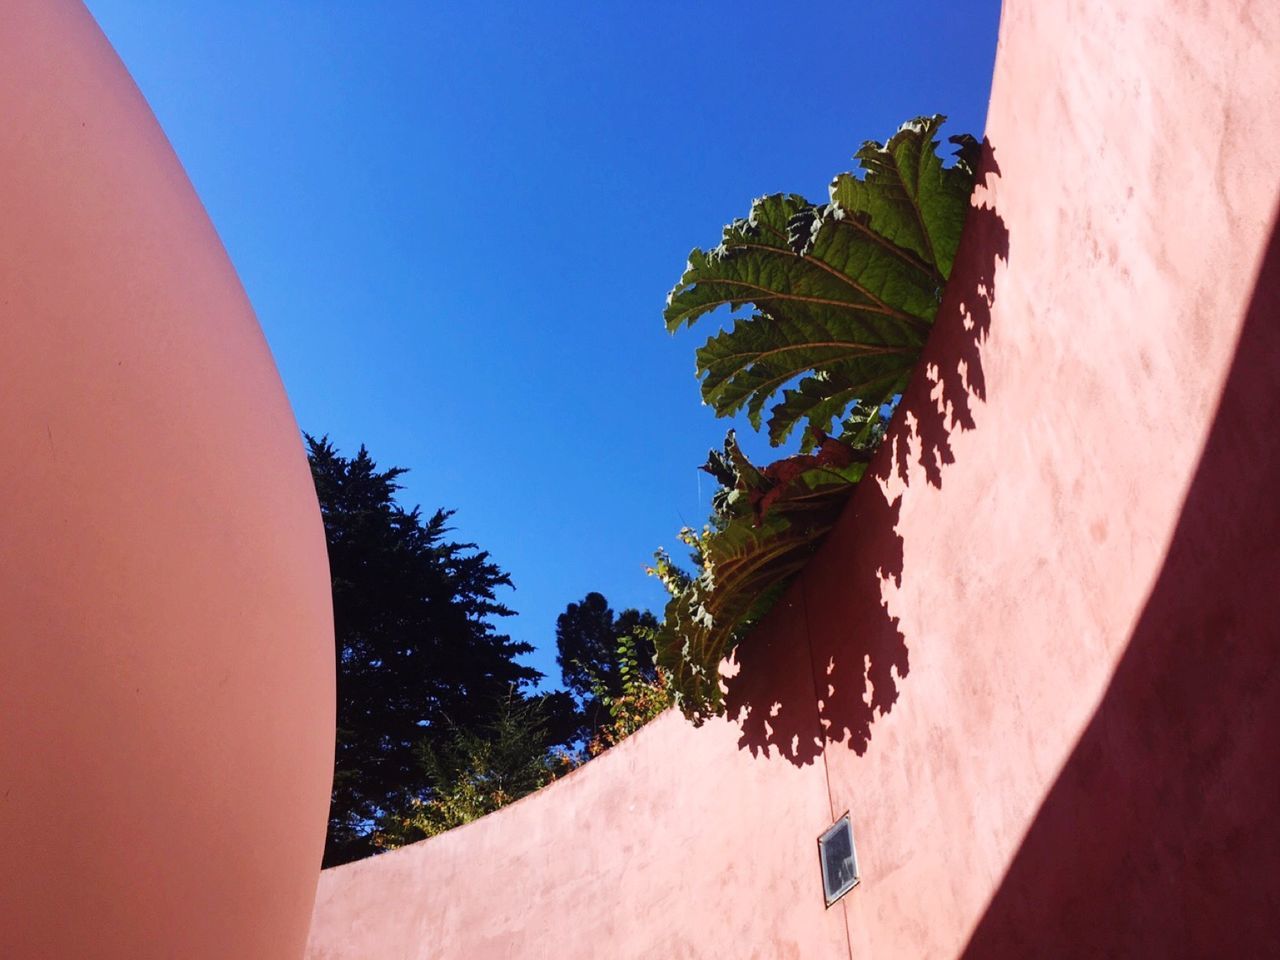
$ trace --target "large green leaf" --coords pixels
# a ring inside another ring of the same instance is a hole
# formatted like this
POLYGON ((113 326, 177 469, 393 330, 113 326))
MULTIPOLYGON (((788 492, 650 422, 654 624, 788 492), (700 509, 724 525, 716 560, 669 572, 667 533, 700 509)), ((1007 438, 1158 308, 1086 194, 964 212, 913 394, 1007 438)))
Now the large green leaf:
MULTIPOLYGON (((672 332, 725 305, 736 311, 750 304, 756 310, 708 340, 696 353, 704 400, 722 417, 746 410, 751 423, 759 429, 766 404, 782 393, 769 418, 770 441, 780 445, 800 422, 823 431, 857 399, 877 406, 902 390, 936 315, 942 287, 949 274, 972 186, 971 138, 962 138, 961 160, 944 168, 934 137, 944 118, 936 116, 907 123, 884 145, 868 141, 856 155, 866 178, 844 173, 832 182, 830 203, 818 206, 797 195, 776 194, 755 200, 748 217, 726 225, 720 244, 710 252, 694 249, 682 279, 668 296, 665 321, 672 332)), ((810 450, 813 433, 807 430, 801 449, 810 450)))
POLYGON ((802 417, 809 417, 811 426, 824 431, 855 399, 867 396, 888 396, 900 389, 917 356, 923 337, 912 331, 888 330, 855 320, 835 324, 828 316, 793 316, 783 324, 760 314, 737 320, 733 327, 710 338, 697 352, 704 400, 721 415, 732 415, 745 407, 753 425, 759 429, 764 402, 807 373, 812 385, 774 408, 768 429, 775 444, 782 442, 802 417), (840 403, 828 403, 837 392, 843 395, 840 403))
POLYGON ((830 203, 822 210, 842 227, 837 233, 871 233, 914 256, 914 264, 932 269, 940 287, 949 276, 968 208, 979 145, 971 135, 951 137, 959 161, 946 168, 936 151, 935 135, 945 118, 939 115, 908 122, 884 145, 869 140, 855 156, 867 174, 861 179, 849 173, 838 175, 830 186, 830 203))
POLYGON ((722 307, 754 309, 708 339, 696 353, 703 398, 720 415, 745 414, 758 430, 770 401, 768 427, 771 443, 781 445, 798 425, 805 424, 800 454, 759 469, 746 460, 731 431, 723 453, 712 451, 705 469, 721 483, 710 522, 700 534, 686 528, 680 538, 693 549, 694 571, 684 571, 660 550, 653 571, 671 594, 655 643, 658 662, 670 674, 677 702, 696 723, 723 710, 719 665, 804 566, 836 520, 884 434, 884 420, 915 366, 949 278, 968 207, 978 146, 972 136, 953 137, 959 160, 947 167, 936 152, 942 116, 910 120, 884 144, 869 141, 855 154, 862 174, 841 174, 832 181, 829 202, 816 206, 798 195, 776 194, 755 200, 747 218, 726 225, 720 244, 710 251, 694 250, 682 278, 669 295, 664 319, 671 333, 722 307), (838 439, 827 437, 833 421, 840 421, 838 439))

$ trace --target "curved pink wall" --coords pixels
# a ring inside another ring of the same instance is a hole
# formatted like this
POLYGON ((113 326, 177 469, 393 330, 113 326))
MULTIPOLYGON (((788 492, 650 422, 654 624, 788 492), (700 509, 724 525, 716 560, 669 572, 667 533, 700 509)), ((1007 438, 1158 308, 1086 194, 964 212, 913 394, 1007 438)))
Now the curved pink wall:
POLYGON ((842 524, 783 605, 741 650, 747 684, 730 687, 740 717, 694 730, 670 714, 566 780, 491 817, 426 843, 322 874, 308 954, 314 960, 369 958, 1256 956, 1280 954, 1280 780, 1279 560, 1280 526, 1280 255, 1275 238, 1280 162, 1280 6, 1268 0, 1205 3, 1009 0, 1004 13, 988 128, 987 169, 936 331, 888 445, 842 524), (814 838, 844 809, 853 813, 864 883, 832 910, 823 910, 814 838))
POLYGON ((313 488, 293 416, 252 311, 192 187, 137 89, 79 0, 2 0, 0 14, 0 307, 4 333, 0 364, 0 810, 0 956, 17 960, 182 958, 287 960, 303 952, 322 848, 333 750, 333 645, 326 550, 313 488))

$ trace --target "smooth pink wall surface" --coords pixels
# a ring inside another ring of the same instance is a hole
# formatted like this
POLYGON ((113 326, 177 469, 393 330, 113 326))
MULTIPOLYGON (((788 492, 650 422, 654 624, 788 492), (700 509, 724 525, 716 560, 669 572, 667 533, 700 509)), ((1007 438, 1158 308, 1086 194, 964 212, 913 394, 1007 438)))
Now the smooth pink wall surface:
POLYGON ((322 849, 333 750, 333 639, 324 535, 299 434, 264 340, 230 264, 187 178, 137 89, 79 0, 2 0, 0 11, 0 308, 4 334, 0 362, 0 838, 0 958, 30 960, 287 960, 303 952, 322 849))
POLYGON ((428 842, 322 874, 308 955, 315 960, 431 958, 1270 956, 1280 954, 1280 787, 1273 771, 1280 754, 1280 508, 1280 265, 1275 237, 1280 158, 1280 4, 1261 2, 1009 0, 1004 11, 988 127, 985 170, 936 330, 888 442, 836 531, 779 609, 741 649, 728 698, 738 717, 694 730, 670 714, 569 779, 488 818, 428 842), (852 813, 864 883, 832 910, 823 910, 814 838, 844 809, 852 813))

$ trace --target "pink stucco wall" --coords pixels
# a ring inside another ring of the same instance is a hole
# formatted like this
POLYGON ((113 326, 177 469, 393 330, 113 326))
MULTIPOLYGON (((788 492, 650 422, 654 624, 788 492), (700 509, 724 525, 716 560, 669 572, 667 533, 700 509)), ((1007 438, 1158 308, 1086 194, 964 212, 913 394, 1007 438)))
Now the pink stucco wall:
POLYGON ((779 609, 744 647, 729 695, 738 717, 695 730, 669 714, 573 776, 495 815, 434 840, 322 874, 308 953, 313 960, 372 958, 1255 956, 1280 954, 1280 834, 1270 822, 1280 803, 1274 768, 1280 753, 1280 561, 1280 255, 1275 238, 1280 158, 1280 6, 1271 1, 1007 0, 987 132, 987 166, 934 337, 885 450, 835 533, 779 609), (864 883, 832 910, 823 908, 814 838, 846 808, 855 825, 864 883))

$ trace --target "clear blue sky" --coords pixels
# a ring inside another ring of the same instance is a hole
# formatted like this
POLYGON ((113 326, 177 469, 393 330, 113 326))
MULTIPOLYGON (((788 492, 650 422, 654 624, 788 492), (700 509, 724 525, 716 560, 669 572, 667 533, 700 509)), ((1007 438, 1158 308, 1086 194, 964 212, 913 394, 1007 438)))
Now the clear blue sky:
MULTIPOLYGON (((487 548, 518 586, 503 599, 520 613, 502 626, 539 648, 530 661, 556 682, 553 623, 566 604, 598 589, 615 606, 662 607, 663 593, 642 570, 659 544, 676 549, 675 531, 705 520, 711 486, 695 469, 728 426, 700 404, 692 352, 712 330, 705 323, 672 339, 663 329, 660 310, 692 247, 715 245, 724 221, 744 214, 756 195, 787 190, 818 199, 863 139, 885 139, 901 121, 922 113, 946 112, 949 132, 983 132, 999 13, 997 0, 849 0, 843 3, 461 3, 318 0, 87 0, 176 147, 254 303, 303 430, 328 435, 348 454, 364 442, 380 465, 408 467, 403 501, 455 509, 455 536, 487 548)), ((748 451, 771 458, 759 441, 748 451)))

